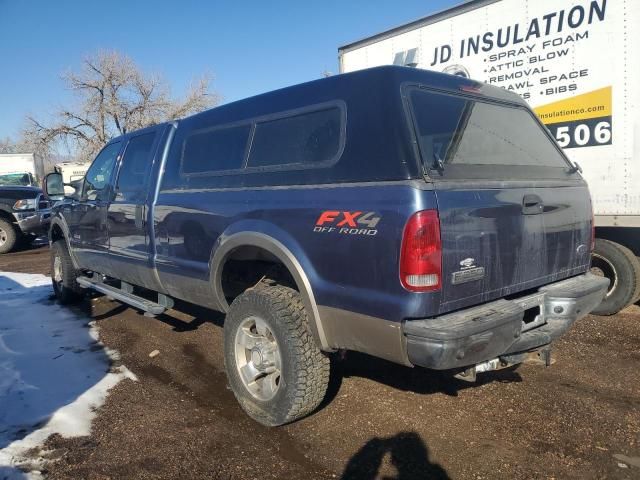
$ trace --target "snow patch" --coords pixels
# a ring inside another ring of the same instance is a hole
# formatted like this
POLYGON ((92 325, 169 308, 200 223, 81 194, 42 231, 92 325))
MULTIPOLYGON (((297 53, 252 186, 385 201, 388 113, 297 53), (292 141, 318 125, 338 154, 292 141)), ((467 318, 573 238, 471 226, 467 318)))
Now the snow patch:
POLYGON ((41 275, 0 272, 0 480, 19 478, 39 478, 36 463, 25 454, 42 444, 50 435, 57 433, 64 437, 89 436, 95 412, 104 402, 109 390, 124 378, 138 380, 125 366, 111 368, 112 361, 119 359, 117 352, 105 348, 98 340, 98 332, 94 321, 52 301, 51 278, 41 275), (32 472, 25 476, 24 470, 32 472))

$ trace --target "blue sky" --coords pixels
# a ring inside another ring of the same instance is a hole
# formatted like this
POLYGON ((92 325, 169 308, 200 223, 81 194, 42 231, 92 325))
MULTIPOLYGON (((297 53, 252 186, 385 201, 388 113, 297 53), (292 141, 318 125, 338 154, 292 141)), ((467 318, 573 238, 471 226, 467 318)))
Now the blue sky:
POLYGON ((317 78, 326 70, 337 73, 337 47, 461 2, 457 0, 353 0, 312 2, 283 0, 261 1, 226 1, 157 0, 153 1, 31 0, 0 0, 0 138, 17 135, 27 113, 46 120, 55 107, 70 101, 60 77, 61 73, 78 68, 81 58, 100 49, 115 49, 130 56, 144 71, 160 73, 168 80, 175 94, 182 93, 193 78, 207 71, 215 76, 214 88, 227 102, 277 88, 317 78))

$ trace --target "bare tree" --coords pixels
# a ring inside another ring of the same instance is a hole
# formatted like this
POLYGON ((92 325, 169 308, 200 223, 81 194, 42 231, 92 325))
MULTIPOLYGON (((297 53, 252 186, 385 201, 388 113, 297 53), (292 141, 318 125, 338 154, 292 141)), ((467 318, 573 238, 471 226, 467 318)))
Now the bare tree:
POLYGON ((134 130, 207 109, 219 102, 219 96, 210 91, 211 76, 206 75, 194 82, 184 97, 180 99, 173 98, 168 85, 160 76, 144 74, 130 58, 117 52, 100 52, 84 59, 81 71, 64 74, 63 79, 76 98, 72 108, 60 108, 50 125, 28 116, 27 125, 22 134, 26 142, 34 147, 41 154, 46 154, 56 142, 62 142, 79 156, 86 159, 92 158, 111 138, 134 130))
POLYGON ((0 154, 29 153, 34 153, 42 155, 48 154, 48 149, 39 148, 37 143, 34 143, 35 138, 21 135, 17 141, 8 136, 3 139, 0 139, 0 154))
POLYGON ((0 139, 0 154, 3 154, 16 153, 16 144, 11 138, 7 137, 3 139, 0 139))

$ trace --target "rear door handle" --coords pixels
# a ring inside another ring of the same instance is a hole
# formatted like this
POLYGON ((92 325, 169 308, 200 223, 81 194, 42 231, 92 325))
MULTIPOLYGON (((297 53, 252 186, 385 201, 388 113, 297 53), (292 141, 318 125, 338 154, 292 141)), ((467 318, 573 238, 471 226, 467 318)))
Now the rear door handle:
POLYGON ((522 206, 522 210, 523 214, 528 215, 533 215, 542 213, 544 209, 544 204, 541 198, 537 195, 533 194, 523 196, 522 206))

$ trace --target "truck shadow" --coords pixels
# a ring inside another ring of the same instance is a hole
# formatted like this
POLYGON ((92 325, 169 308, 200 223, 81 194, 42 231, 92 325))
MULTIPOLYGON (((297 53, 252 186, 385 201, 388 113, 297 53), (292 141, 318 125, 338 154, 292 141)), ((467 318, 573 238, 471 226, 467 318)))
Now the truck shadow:
MULTIPOLYGON (((502 370, 479 374, 476 382, 467 382, 456 379, 451 371, 435 371, 418 367, 414 368, 407 367, 361 353, 350 351, 341 359, 336 355, 332 356, 331 376, 328 390, 324 400, 318 410, 322 409, 333 401, 340 390, 344 378, 357 377, 366 378, 399 390, 423 394, 443 393, 450 396, 457 396, 459 391, 494 382, 510 383, 523 381, 517 370, 517 366, 502 370)), ((202 325, 209 323, 221 328, 223 327, 225 314, 178 300, 174 308, 174 312, 158 315, 155 319, 170 326, 175 333, 197 331, 202 325)), ((93 316, 94 320, 101 320, 127 311, 128 306, 116 303, 114 307, 106 312, 93 316)))
POLYGON ((355 377, 366 378, 402 391, 409 391, 420 394, 426 394, 443 393, 450 396, 457 396, 459 391, 480 386, 494 382, 510 383, 515 382, 521 382, 522 378, 516 370, 517 366, 502 370, 478 374, 476 382, 468 382, 456 379, 450 371, 436 371, 418 367, 412 368, 400 365, 381 359, 357 352, 349 352, 344 360, 334 362, 330 387, 325 402, 329 403, 338 392, 343 378, 355 377))
MULTIPOLYGON (((167 313, 156 316, 155 319, 172 327, 174 332, 189 332, 194 331, 206 323, 210 323, 218 327, 223 327, 225 315, 223 313, 211 310, 204 307, 177 300, 173 310, 181 316, 185 315, 192 318, 184 320, 171 313, 167 313)), ((97 314, 93 312, 94 306, 91 301, 94 298, 105 298, 100 294, 90 294, 80 306, 79 311, 86 315, 91 316, 93 320, 100 321, 123 313, 131 308, 127 305, 113 301, 113 307, 101 313, 97 314)), ((143 312, 138 312, 141 316, 143 312)))
POLYGON ((181 320, 170 315, 164 314, 157 316, 156 319, 171 326, 175 332, 187 332, 196 330, 201 326, 207 323, 211 323, 216 326, 222 328, 224 323, 225 314, 183 301, 177 300, 174 309, 193 318, 189 321, 181 320))
POLYGON ((383 478, 391 480, 410 480, 414 479, 431 480, 444 480, 450 478, 445 469, 438 464, 430 461, 428 448, 416 432, 401 432, 391 437, 385 438, 372 438, 357 452, 349 460, 341 477, 342 480, 366 480, 379 478, 382 469, 386 469, 384 463, 385 457, 389 454, 389 460, 393 468, 397 471, 397 475, 392 477, 385 474, 383 478))
POLYGON ((39 250, 49 245, 48 239, 45 235, 45 237, 38 237, 34 239, 26 240, 22 240, 18 241, 12 252, 13 254, 39 250))

